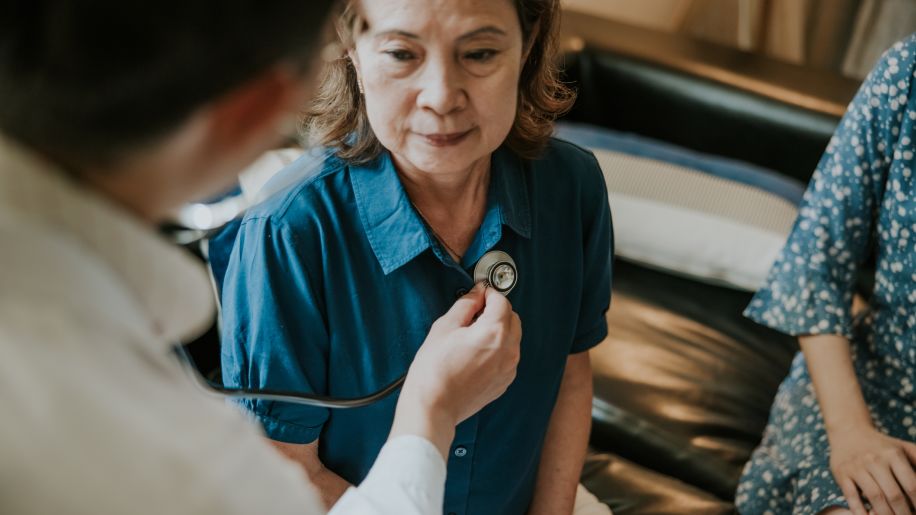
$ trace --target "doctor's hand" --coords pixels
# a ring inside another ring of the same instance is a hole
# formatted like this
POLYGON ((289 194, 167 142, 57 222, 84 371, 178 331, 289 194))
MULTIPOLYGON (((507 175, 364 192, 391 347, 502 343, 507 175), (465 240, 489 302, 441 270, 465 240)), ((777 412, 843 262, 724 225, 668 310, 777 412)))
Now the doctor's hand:
POLYGON ((409 370, 397 407, 391 437, 403 434, 414 434, 427 438, 446 456, 453 437, 455 426, 501 396, 515 379, 520 353, 521 321, 505 297, 492 289, 477 285, 472 291, 457 301, 449 311, 434 323, 409 370))

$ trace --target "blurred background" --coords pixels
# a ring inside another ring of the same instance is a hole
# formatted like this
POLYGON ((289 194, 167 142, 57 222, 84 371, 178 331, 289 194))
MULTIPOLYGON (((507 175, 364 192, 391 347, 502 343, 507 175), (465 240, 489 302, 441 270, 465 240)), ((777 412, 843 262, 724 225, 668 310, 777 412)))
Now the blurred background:
POLYGON ((851 78, 863 79, 883 50, 916 29, 916 1, 910 0, 639 0, 564 0, 568 10, 655 30, 688 35, 695 38, 765 55, 783 61, 836 72, 851 78))

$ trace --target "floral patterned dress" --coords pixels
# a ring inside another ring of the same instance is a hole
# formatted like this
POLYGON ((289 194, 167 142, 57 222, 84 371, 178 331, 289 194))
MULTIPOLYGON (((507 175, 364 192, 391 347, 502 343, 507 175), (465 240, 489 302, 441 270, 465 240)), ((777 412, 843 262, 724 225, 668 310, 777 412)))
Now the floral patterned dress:
MULTIPOLYGON (((916 91, 912 91, 916 66, 916 34, 888 50, 866 80, 839 125, 809 185, 793 231, 771 271, 764 287, 756 294, 745 314, 758 322, 792 335, 840 334, 850 339, 855 371, 877 428, 893 437, 916 442, 916 392, 916 190, 916 133, 916 91), (857 275, 870 254, 876 257, 875 287, 865 315, 853 317, 851 307, 857 275)), ((764 437, 745 468, 736 496, 736 505, 742 514, 815 514, 833 506, 848 507, 829 467, 829 448, 824 424, 803 355, 799 352, 777 394, 764 437)))

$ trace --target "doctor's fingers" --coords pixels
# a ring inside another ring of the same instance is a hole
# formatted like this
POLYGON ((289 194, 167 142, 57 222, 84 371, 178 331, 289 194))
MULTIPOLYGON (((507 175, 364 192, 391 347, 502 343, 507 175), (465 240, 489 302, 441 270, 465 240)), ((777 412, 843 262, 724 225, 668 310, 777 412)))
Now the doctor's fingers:
POLYGON ((487 318, 482 315, 469 327, 465 329, 471 337, 468 341, 473 341, 476 345, 494 349, 499 349, 504 352, 509 352, 511 357, 517 360, 522 332, 521 320, 516 313, 510 310, 504 314, 487 318))
POLYGON ((501 321, 508 324, 514 312, 511 303, 505 296, 494 289, 487 287, 485 293, 485 305, 477 321, 492 322, 496 322, 501 321))
POLYGON ((470 291, 456 301, 446 314, 439 318, 434 324, 444 329, 452 329, 462 327, 467 327, 481 311, 484 307, 485 301, 485 289, 482 285, 478 284, 470 291))

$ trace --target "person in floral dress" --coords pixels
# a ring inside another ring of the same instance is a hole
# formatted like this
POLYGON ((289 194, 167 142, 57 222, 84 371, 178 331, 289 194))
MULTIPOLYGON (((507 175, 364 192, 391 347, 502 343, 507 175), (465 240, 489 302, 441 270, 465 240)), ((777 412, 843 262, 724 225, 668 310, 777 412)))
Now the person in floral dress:
POLYGON ((916 412, 916 176, 916 133, 916 94, 913 90, 916 67, 916 34, 890 48, 864 82, 839 125, 812 178, 793 229, 764 286, 757 292, 745 314, 759 323, 799 337, 801 349, 777 394, 762 441, 745 467, 736 496, 736 506, 741 514, 911 514, 916 503, 916 412), (870 256, 875 256, 874 287, 862 311, 852 309, 857 280, 870 256))

